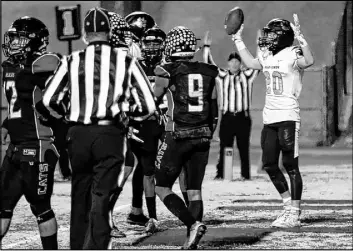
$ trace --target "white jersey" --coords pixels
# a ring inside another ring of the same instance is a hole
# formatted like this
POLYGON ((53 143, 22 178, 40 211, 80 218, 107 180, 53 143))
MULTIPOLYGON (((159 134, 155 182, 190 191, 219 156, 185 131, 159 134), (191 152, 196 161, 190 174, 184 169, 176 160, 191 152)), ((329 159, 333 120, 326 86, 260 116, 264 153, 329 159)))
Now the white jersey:
POLYGON ((298 100, 301 92, 303 71, 297 65, 297 59, 303 56, 300 48, 296 46, 291 46, 282 50, 275 55, 268 51, 264 52, 260 51, 259 60, 262 66, 266 81, 266 95, 265 106, 263 110, 263 124, 270 124, 283 121, 300 121, 300 109, 298 100))

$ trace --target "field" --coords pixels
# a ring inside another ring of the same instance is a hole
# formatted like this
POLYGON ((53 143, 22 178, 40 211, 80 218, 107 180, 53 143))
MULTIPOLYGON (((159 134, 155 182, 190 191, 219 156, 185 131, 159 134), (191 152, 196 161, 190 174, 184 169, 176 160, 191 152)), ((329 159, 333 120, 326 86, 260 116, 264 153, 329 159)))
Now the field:
MULTIPOLYGON (((267 175, 256 173, 256 164, 260 155, 260 148, 251 148, 252 171, 252 181, 240 181, 239 175, 238 155, 235 156, 234 181, 214 181, 215 167, 217 159, 217 143, 213 142, 203 187, 204 210, 205 214, 204 221, 208 227, 208 231, 200 244, 199 249, 352 249, 352 156, 351 149, 317 149, 309 148, 301 150, 300 164, 304 183, 303 200, 302 227, 298 229, 271 229, 270 224, 281 210, 279 197, 267 175)), ((127 182, 123 192, 116 206, 114 220, 120 229, 127 233, 127 238, 118 238, 113 240, 113 249, 179 249, 184 242, 185 234, 185 228, 166 208, 157 198, 157 212, 162 227, 162 231, 150 236, 145 235, 143 227, 130 226, 126 222, 126 218, 130 209, 131 197, 131 182, 127 182)), ((26 201, 23 197, 16 208, 10 229, 2 244, 2 249, 41 249, 40 240, 36 222, 26 201)), ((69 249, 70 186, 70 182, 56 182, 52 202, 53 208, 56 214, 59 226, 58 235, 60 249, 69 249)), ((180 193, 179 184, 175 184, 174 190, 180 193)))

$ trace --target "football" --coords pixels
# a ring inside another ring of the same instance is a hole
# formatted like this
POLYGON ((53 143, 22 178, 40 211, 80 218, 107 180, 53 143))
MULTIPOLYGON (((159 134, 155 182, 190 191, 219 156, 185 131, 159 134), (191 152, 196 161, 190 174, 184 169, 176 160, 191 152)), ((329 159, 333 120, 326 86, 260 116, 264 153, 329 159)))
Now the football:
POLYGON ((236 33, 240 28, 244 21, 244 15, 243 11, 239 7, 235 7, 228 12, 225 18, 224 27, 228 35, 232 35, 236 33))

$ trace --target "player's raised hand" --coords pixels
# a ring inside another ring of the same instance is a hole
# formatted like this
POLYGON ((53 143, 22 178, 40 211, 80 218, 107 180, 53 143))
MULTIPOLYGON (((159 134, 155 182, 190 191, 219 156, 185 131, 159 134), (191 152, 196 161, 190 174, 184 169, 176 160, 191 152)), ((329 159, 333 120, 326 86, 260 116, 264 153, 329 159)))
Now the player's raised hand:
POLYGON ((232 35, 232 39, 235 43, 237 40, 242 40, 242 32, 244 28, 244 24, 242 24, 240 28, 237 32, 237 33, 232 35))
POLYGON ((294 24, 292 23, 290 23, 292 30, 293 28, 295 39, 297 39, 301 46, 306 46, 307 44, 307 43, 302 33, 301 34, 299 19, 297 14, 293 14, 294 24))
POLYGON ((206 46, 210 46, 212 43, 212 38, 209 31, 206 31, 203 41, 203 44, 206 46))

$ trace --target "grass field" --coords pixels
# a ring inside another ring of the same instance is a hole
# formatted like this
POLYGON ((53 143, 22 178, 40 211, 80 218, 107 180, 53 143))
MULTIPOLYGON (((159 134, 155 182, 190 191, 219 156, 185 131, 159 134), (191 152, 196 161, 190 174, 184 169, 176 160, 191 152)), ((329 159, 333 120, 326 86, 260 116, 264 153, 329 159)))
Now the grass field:
MULTIPOLYGON (((217 159, 217 146, 213 144, 203 186, 204 212, 204 221, 208 227, 208 231, 200 244, 199 249, 352 249, 352 153, 348 150, 326 149, 301 149, 300 162, 304 185, 303 198, 302 227, 298 229, 271 229, 270 224, 281 210, 279 197, 267 175, 256 174, 256 164, 260 154, 260 149, 254 147, 251 151, 252 171, 252 181, 239 181, 239 162, 236 155, 233 181, 214 181, 215 167, 217 159)), ((131 182, 127 182, 123 192, 116 206, 114 220, 120 229, 127 233, 127 238, 113 239, 113 249, 179 249, 184 242, 185 234, 185 228, 165 207, 157 198, 157 213, 163 230, 148 237, 144 232, 144 228, 128 225, 126 219, 130 208, 131 198, 131 182)), ((23 197, 16 208, 10 229, 2 244, 2 249, 41 249, 40 240, 36 222, 26 201, 23 197)), ((56 182, 52 202, 53 208, 56 214, 59 226, 58 236, 60 249, 69 249, 70 186, 70 182, 56 182)), ((179 192, 179 185, 175 184, 174 190, 179 192)))

